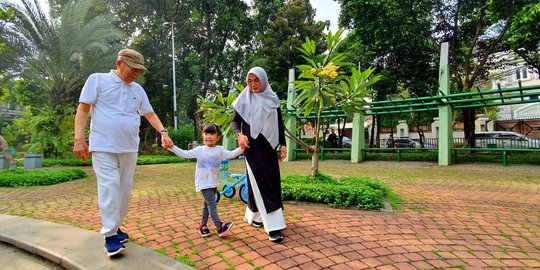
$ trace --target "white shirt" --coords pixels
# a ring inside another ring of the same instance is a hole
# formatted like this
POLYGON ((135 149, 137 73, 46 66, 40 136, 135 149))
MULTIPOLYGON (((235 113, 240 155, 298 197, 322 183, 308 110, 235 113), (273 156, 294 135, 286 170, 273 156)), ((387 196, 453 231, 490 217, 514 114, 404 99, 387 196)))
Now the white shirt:
POLYGON ((108 73, 97 73, 90 75, 85 84, 80 95, 79 102, 91 105, 91 121, 90 126, 89 149, 91 151, 115 153, 123 153, 138 152, 139 138, 140 116, 154 112, 146 93, 140 85, 134 82, 127 84, 112 71, 108 73))
POLYGON ((239 155, 244 151, 240 147, 232 151, 229 151, 217 144, 215 147, 199 146, 191 150, 184 150, 174 146, 168 150, 179 156, 185 158, 197 158, 197 164, 195 172, 195 185, 197 193, 203 189, 214 188, 220 187, 219 170, 221 161, 225 159, 231 159, 239 155))

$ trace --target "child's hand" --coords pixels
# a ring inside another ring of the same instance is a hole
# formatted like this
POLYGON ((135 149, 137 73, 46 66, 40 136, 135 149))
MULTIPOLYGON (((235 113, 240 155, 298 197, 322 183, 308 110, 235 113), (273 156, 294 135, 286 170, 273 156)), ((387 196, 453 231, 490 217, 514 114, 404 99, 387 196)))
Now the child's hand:
POLYGON ((162 147, 168 150, 172 148, 174 145, 175 144, 162 144, 162 147))

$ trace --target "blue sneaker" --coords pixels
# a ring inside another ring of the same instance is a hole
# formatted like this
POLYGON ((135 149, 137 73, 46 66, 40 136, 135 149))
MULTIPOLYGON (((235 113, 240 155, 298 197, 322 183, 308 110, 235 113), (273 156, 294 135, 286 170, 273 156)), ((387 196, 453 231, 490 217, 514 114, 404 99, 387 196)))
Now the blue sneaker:
POLYGON ((125 243, 129 241, 129 235, 118 228, 117 232, 117 236, 118 240, 122 243, 125 243))
POLYGON ((121 243, 116 235, 112 235, 114 236, 105 237, 105 250, 106 254, 110 257, 116 255, 125 250, 125 246, 121 243))

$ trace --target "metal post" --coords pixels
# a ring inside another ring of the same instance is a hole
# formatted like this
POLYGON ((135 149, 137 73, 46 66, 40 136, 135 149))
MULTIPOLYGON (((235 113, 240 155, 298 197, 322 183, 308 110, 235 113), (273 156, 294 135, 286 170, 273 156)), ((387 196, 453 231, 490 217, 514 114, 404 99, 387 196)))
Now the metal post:
MULTIPOLYGON (((290 110, 294 108, 293 104, 296 97, 296 92, 294 83, 295 77, 294 69, 289 69, 288 79, 289 83, 288 85, 287 100, 287 109, 290 110)), ((292 139, 286 136, 287 152, 287 156, 285 161, 291 161, 296 160, 296 154, 295 150, 298 144, 292 139)), ((293 134, 296 130, 297 123, 296 112, 292 112, 289 123, 287 123, 287 127, 293 134)))
POLYGON ((174 22, 171 22, 172 26, 171 30, 172 36, 172 49, 173 67, 172 65, 173 73, 173 102, 174 120, 174 129, 177 130, 177 102, 176 87, 175 68, 175 54, 174 35, 174 22))
MULTIPOLYGON (((439 149, 438 156, 438 164, 442 166, 447 166, 451 164, 452 160, 451 153, 453 146, 453 138, 452 115, 452 108, 449 104, 438 106, 439 114, 439 121, 440 121, 438 145, 439 149)), ((441 44, 439 77, 439 92, 443 95, 450 95, 450 84, 449 79, 450 77, 448 65, 449 42, 445 42, 441 44)))
POLYGON ((175 74, 176 76, 175 67, 175 55, 174 34, 174 22, 164 22, 163 25, 166 29, 167 28, 171 27, 171 31, 172 49, 172 62, 173 82, 173 112, 174 116, 173 117, 174 129, 177 130, 177 106, 176 85, 176 81, 175 74))
POLYGON ((365 144, 364 121, 364 113, 354 113, 353 120, 352 140, 351 151, 351 163, 358 163, 364 160, 362 153, 362 150, 365 149, 365 144))

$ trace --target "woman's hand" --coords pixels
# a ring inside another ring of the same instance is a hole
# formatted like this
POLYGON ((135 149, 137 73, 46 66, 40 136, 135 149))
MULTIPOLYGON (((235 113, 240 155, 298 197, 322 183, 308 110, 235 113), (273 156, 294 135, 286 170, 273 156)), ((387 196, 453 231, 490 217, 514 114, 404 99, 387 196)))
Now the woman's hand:
POLYGON ((280 158, 282 162, 287 156, 287 147, 285 146, 281 146, 280 151, 280 158))
POLYGON ((236 137, 236 138, 239 145, 241 149, 245 149, 250 148, 249 143, 249 141, 246 135, 240 134, 236 137))

